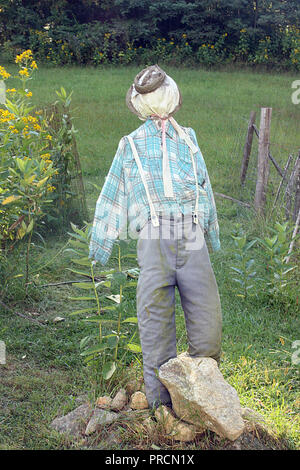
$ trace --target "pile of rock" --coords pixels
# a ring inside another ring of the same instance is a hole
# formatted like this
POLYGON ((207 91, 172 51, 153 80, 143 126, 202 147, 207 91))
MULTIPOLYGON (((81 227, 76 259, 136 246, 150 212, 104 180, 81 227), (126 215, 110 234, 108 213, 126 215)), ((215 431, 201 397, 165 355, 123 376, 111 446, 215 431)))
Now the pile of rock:
POLYGON ((75 437, 83 433, 87 436, 93 433, 105 425, 107 425, 130 415, 130 412, 138 410, 145 410, 149 408, 147 399, 145 394, 139 388, 143 389, 143 379, 128 382, 125 389, 123 388, 119 389, 115 396, 112 398, 109 396, 101 396, 97 398, 94 406, 87 402, 81 405, 71 412, 64 416, 54 419, 51 424, 52 428, 61 433, 66 433, 75 437))
POLYGON ((241 436, 245 428, 245 412, 241 407, 237 393, 234 388, 225 381, 218 367, 217 362, 210 358, 201 357, 192 359, 186 352, 162 365, 159 371, 159 378, 169 391, 172 401, 172 409, 165 406, 160 406, 153 415, 149 409, 142 378, 128 382, 125 388, 120 388, 114 397, 106 396, 100 396, 93 405, 86 402, 65 416, 57 418, 51 424, 55 430, 77 436, 84 434, 88 436, 110 423, 131 419, 135 420, 137 416, 142 419, 138 424, 141 430, 146 430, 149 434, 162 432, 166 438, 178 441, 188 442, 193 440, 208 429, 225 438, 234 441, 241 436))

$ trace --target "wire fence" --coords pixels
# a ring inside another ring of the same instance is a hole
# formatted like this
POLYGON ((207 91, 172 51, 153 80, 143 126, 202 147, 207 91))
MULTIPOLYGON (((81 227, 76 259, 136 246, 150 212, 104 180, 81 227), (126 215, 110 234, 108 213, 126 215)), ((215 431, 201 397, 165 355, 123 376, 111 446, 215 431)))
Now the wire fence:
MULTIPOLYGON (((271 135, 268 147, 267 170, 266 186, 264 189, 266 197, 264 212, 269 216, 275 213, 282 214, 285 219, 296 222, 299 214, 300 204, 300 144, 283 139, 286 134, 286 117, 280 115, 280 111, 273 110, 274 119, 271 125, 271 135)), ((245 146, 247 139, 247 126, 249 131, 249 125, 250 121, 249 116, 243 116, 235 132, 235 140, 232 152, 232 159, 241 164, 241 202, 255 209, 255 199, 260 169, 258 163, 260 125, 253 123, 251 144, 251 148, 249 152, 246 170, 244 177, 244 181, 242 181, 242 172, 243 156, 245 153, 245 146)))

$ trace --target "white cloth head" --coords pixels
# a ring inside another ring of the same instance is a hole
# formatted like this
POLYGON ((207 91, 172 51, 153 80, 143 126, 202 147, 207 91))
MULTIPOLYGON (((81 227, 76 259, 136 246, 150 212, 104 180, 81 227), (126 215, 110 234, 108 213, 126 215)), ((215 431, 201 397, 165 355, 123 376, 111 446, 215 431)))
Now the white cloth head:
MULTIPOLYGON (((131 98, 131 102, 134 108, 138 111, 140 119, 145 120, 151 115, 155 115, 164 118, 168 118, 178 106, 180 101, 180 93, 176 83, 172 78, 166 75, 165 79, 161 86, 152 92, 143 94, 138 93, 134 86, 132 87, 131 98)), ((141 82, 143 77, 142 76, 140 80, 141 82)))

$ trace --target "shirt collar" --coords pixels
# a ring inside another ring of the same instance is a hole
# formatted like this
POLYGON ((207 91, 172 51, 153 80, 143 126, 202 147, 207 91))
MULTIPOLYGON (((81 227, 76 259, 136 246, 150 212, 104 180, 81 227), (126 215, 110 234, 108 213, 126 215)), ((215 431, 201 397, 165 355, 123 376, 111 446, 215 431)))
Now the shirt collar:
MULTIPOLYGON (((145 125, 146 129, 148 134, 153 136, 156 135, 161 135, 161 129, 158 129, 155 122, 150 117, 146 120, 145 125)), ((176 133, 176 131, 169 120, 167 120, 166 125, 166 134, 172 139, 176 133)))

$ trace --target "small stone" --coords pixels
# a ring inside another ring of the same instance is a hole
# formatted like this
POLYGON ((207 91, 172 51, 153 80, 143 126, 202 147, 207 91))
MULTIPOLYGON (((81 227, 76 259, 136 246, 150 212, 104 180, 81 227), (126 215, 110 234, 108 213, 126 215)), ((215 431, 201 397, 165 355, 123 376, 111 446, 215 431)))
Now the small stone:
POLYGON ((143 385, 143 378, 137 378, 137 379, 129 381, 126 385, 125 388, 128 395, 130 396, 134 393, 140 390, 143 385))
POLYGON ((112 410, 119 411, 122 409, 123 409, 127 402, 127 397, 126 392, 124 389, 120 389, 115 396, 112 401, 110 405, 110 407, 112 410))
POLYGON ((108 296, 105 297, 107 298, 114 301, 114 302, 119 303, 120 303, 120 295, 118 294, 114 295, 113 293, 112 295, 108 296))
POLYGON ((53 321, 55 323, 61 322, 65 320, 65 318, 57 316, 57 317, 54 318, 53 321))
POLYGON ((85 403, 64 416, 56 418, 52 421, 51 426, 53 428, 60 433, 65 433, 74 436, 80 434, 82 428, 89 418, 91 414, 92 410, 89 405, 90 404, 85 403))
POLYGON ((99 396, 95 403, 97 407, 104 409, 110 408, 111 402, 112 402, 112 398, 108 396, 101 396, 100 398, 99 396))
POLYGON ((137 391, 131 396, 130 405, 131 408, 134 409, 138 410, 147 409, 149 406, 147 399, 145 394, 139 391, 137 391))
POLYGON ((158 422, 162 424, 167 438, 173 439, 178 441, 187 442, 191 441, 195 439, 197 430, 196 426, 180 421, 173 415, 171 410, 167 406, 161 405, 155 412, 155 416, 158 422))
POLYGON ((103 426, 111 423, 118 419, 119 416, 118 413, 112 412, 98 408, 96 408, 93 414, 86 427, 85 431, 85 435, 90 435, 103 426))

